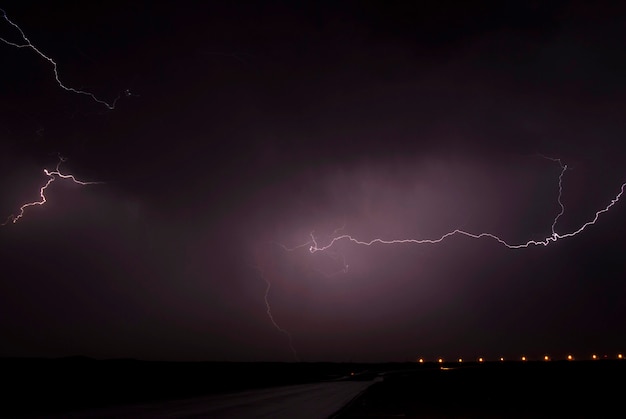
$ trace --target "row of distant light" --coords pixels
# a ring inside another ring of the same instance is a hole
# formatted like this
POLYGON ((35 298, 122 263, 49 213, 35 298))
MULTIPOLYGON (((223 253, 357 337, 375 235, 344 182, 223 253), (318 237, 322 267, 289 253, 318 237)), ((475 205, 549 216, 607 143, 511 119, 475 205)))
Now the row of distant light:
MULTIPOLYGON (((592 354, 590 359, 595 360, 602 359, 598 355, 592 354)), ((478 357, 476 361, 480 364, 486 360, 482 357, 478 357)), ((544 361, 548 361, 553 360, 547 354, 543 358, 544 361)), ((566 358, 567 360, 572 361, 574 360, 574 356, 570 354, 566 358)), ((524 362, 528 360, 526 356, 522 356, 518 359, 524 362)), ((623 354, 619 353, 616 357, 616 359, 624 359, 623 354)), ((439 363, 444 363, 444 358, 438 358, 437 361, 439 363)), ((419 358, 418 361, 419 363, 423 363, 426 361, 422 358, 419 358)), ((498 361, 505 361, 505 357, 500 357, 498 361)), ((458 357, 457 362, 462 363, 463 359, 458 357)), ((603 359, 607 359, 608 357, 604 355, 603 359)))

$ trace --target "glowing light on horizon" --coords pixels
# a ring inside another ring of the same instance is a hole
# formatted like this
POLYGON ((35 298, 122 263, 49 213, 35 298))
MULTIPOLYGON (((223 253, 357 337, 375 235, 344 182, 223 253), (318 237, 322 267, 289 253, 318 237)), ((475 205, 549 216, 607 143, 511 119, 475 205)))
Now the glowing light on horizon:
POLYGON ((619 359, 623 359, 623 355, 621 353, 617 355, 618 360, 619 359))
POLYGON ((421 363, 425 362, 424 361, 423 358, 419 358, 418 362, 421 363))
POLYGON ((550 359, 548 355, 545 355, 544 357, 544 361, 549 361, 549 359, 550 359))
POLYGON ((500 357, 500 361, 504 361, 504 358, 502 357, 500 357))
MULTIPOLYGON (((110 103, 96 97, 93 93, 67 86, 60 80, 58 72, 58 65, 52 58, 46 55, 33 44, 18 25, 11 20, 9 18, 4 10, 0 9, 3 19, 18 31, 22 39, 22 43, 12 42, 4 38, 0 37, 0 40, 6 44, 18 48, 26 48, 33 51, 52 65, 54 76, 58 86, 67 91, 82 95, 86 95, 96 102, 105 106, 111 110, 115 109, 116 104, 120 97, 119 95, 110 103)), ((126 95, 131 95, 127 89, 126 95)))
POLYGON ((572 359, 573 361, 573 357, 570 353, 568 356, 567 354, 567 359, 571 361, 572 359))
POLYGON ((522 356, 521 359, 522 361, 526 361, 526 357, 524 356, 522 356))
POLYGON ((592 357, 593 360, 596 360, 597 359, 597 355, 595 354, 593 354, 592 357))
POLYGON ((51 184, 58 178, 64 180, 68 180, 76 184, 84 186, 87 185, 92 185, 101 184, 104 182, 92 182, 77 180, 74 175, 62 173, 59 166, 67 160, 59 155, 59 161, 56 166, 55 170, 43 169, 44 174, 49 178, 40 189, 39 195, 40 199, 32 202, 28 202, 20 206, 18 213, 9 215, 8 217, 0 226, 4 226, 10 223, 16 223, 24 216, 26 209, 36 206, 42 206, 47 202, 46 191, 51 184))
POLYGON ((481 357, 479 357, 478 360, 479 363, 482 363, 483 362, 483 358, 481 357))
POLYGON ((463 361, 462 358, 459 358, 458 361, 460 363, 464 362, 463 361))
POLYGON ((443 363, 443 359, 441 358, 439 358, 438 361, 439 363, 443 363))

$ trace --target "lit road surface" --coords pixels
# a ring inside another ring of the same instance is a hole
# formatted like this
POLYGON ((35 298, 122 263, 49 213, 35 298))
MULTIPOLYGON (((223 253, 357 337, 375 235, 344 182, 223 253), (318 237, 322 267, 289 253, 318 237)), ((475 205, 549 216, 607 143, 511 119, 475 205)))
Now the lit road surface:
POLYGON ((140 404, 67 413, 56 417, 71 418, 178 418, 200 417, 216 419, 223 418, 235 419, 256 418, 268 418, 279 419, 283 418, 318 419, 327 418, 342 408, 375 381, 347 381, 329 382, 270 388, 187 399, 140 404))

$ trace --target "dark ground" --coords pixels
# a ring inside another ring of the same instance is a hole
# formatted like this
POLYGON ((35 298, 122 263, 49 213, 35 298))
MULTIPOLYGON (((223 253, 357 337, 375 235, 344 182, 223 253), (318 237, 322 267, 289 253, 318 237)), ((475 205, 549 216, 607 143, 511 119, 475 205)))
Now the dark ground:
POLYGON ((267 387, 308 383, 335 379, 363 369, 364 365, 329 363, 265 363, 207 362, 153 362, 134 360, 98 360, 81 357, 55 359, 11 358, 0 359, 0 367, 3 391, 0 400, 0 417, 44 415, 142 402, 151 402, 267 387))
POLYGON ((599 360, 595 361, 572 362, 564 361, 546 362, 469 364, 459 368, 455 365, 446 365, 451 369, 443 370, 437 365, 424 366, 421 370, 417 369, 386 374, 382 382, 376 383, 342 412, 339 419, 374 418, 526 418, 600 418, 625 417, 626 379, 626 362, 599 360))
POLYGON ((3 388, 0 411, 0 417, 36 416, 135 403, 160 401, 251 389, 340 379, 369 380, 382 376, 384 380, 377 382, 340 412, 339 419, 405 417, 624 417, 623 401, 626 396, 626 360, 523 362, 443 364, 444 370, 437 364, 398 363, 382 364, 319 363, 152 362, 133 360, 98 360, 76 357, 59 359, 0 358, 3 388))

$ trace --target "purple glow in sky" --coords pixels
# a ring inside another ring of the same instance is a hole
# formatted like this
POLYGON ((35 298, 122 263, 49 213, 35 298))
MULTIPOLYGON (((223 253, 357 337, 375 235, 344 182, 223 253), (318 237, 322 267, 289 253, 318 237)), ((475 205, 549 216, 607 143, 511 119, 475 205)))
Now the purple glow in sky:
POLYGON ((371 3, 329 5, 275 1, 177 6, 141 1, 132 3, 37 5, 1 5, 0 125, 4 151, 0 156, 0 211, 7 214, 22 208, 0 231, 1 261, 0 304, 6 314, 0 321, 0 356, 85 356, 176 360, 327 361, 397 361, 423 357, 472 358, 558 353, 616 353, 624 350, 626 213, 623 203, 626 123, 620 110, 626 98, 623 7, 577 3, 422 2, 410 5, 371 3), (57 152, 71 159, 71 166, 57 166, 41 188, 41 169, 56 163, 57 152), (82 188, 85 179, 106 181, 96 187, 82 188), (110 103, 122 91, 134 93, 110 103))

